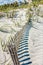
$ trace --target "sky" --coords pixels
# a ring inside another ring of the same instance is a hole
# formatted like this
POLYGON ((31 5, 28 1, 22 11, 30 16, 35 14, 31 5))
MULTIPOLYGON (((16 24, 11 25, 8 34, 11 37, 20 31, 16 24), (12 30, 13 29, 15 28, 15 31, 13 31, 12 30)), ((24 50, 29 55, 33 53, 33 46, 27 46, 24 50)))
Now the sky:
POLYGON ((7 4, 8 3, 12 3, 16 1, 20 2, 21 1, 25 2, 23 1, 25 0, 0 0, 0 5, 7 4))

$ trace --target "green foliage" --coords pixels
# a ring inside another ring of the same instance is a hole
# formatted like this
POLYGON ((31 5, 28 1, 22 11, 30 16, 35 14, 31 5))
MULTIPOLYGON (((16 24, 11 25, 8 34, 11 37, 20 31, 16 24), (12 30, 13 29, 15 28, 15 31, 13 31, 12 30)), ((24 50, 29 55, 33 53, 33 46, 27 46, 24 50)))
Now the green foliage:
POLYGON ((28 4, 24 5, 26 4, 23 4, 18 7, 20 8, 27 8, 28 6, 28 4))
POLYGON ((43 4, 43 0, 31 0, 34 2, 32 2, 34 6, 38 6, 39 4, 43 4))
POLYGON ((33 6, 37 6, 36 7, 40 4, 36 1, 34 1, 33 4, 33 6))
POLYGON ((29 3, 25 0, 24 0, 25 4, 27 4, 29 3))
POLYGON ((12 4, 10 5, 13 7, 18 7, 18 2, 16 1, 12 4))
POLYGON ((28 7, 28 3, 24 2, 26 3, 21 3, 20 6, 16 0, 14 3, 1 5, 0 7, 0 11, 3 12, 7 12, 11 10, 13 10, 19 8, 27 8, 28 7))
POLYGON ((43 0, 41 0, 40 3, 41 4, 43 4, 43 0))
POLYGON ((0 5, 0 11, 3 12, 7 12, 11 10, 13 10, 19 8, 30 8, 32 6, 36 6, 36 8, 39 4, 43 4, 43 0, 32 0, 32 1, 31 5, 27 3, 26 0, 23 0, 26 2, 23 3, 24 2, 20 2, 20 6, 16 0, 14 3, 8 4, 0 5))
POLYGON ((8 11, 14 9, 18 7, 18 2, 16 0, 14 3, 8 4, 0 5, 0 11, 5 11, 3 12, 8 11))
POLYGON ((37 1, 38 2, 42 0, 31 0, 36 2, 37 1))

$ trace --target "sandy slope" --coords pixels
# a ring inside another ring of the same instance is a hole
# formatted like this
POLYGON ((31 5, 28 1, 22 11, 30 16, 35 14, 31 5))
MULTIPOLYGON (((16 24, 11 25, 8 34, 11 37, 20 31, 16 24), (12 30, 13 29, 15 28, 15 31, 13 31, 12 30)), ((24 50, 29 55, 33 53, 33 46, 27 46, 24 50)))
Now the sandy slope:
POLYGON ((43 18, 38 16, 36 19, 38 18, 38 21, 34 21, 32 22, 32 26, 29 32, 29 39, 28 44, 29 42, 29 48, 31 56, 32 61, 32 65, 43 65, 43 18))

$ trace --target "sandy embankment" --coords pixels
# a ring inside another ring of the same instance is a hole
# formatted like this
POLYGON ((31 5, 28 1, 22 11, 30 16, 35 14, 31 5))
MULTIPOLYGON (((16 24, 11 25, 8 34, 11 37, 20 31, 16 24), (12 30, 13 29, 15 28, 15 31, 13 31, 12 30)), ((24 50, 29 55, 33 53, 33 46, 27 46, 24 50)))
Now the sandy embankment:
MULTIPOLYGON (((25 24, 27 23, 26 16, 26 11, 24 10, 20 10, 17 15, 17 18, 12 18, 14 19, 9 18, 11 19, 7 18, 4 18, 4 16, 1 20, 0 18, 0 65, 13 65, 12 60, 10 54, 7 53, 9 52, 7 47, 5 46, 10 43, 13 43, 12 42, 11 37, 14 38, 15 34, 22 29, 25 24), (3 47, 2 48, 2 46, 3 46, 3 47), (4 50, 6 51, 3 51, 4 50), (9 42, 9 43, 8 43, 8 42, 9 42)), ((13 38, 13 40, 14 40, 14 39, 13 38)))
POLYGON ((32 65, 43 65, 43 17, 35 15, 36 16, 32 17, 32 26, 29 32, 29 40, 28 41, 29 45, 27 46, 29 46, 29 50, 31 57, 32 61, 32 65))

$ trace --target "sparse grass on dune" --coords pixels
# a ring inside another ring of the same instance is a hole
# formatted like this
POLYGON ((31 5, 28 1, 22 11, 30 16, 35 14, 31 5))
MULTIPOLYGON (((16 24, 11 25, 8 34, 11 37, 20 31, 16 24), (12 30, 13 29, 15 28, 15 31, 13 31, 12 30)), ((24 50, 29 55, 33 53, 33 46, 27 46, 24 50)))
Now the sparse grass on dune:
POLYGON ((13 4, 13 6, 9 4, 9 5, 8 7, 8 3, 7 5, 1 5, 0 8, 0 12, 9 12, 7 11, 18 9, 23 8, 27 8, 28 6, 28 4, 23 4, 19 6, 14 6, 13 4))
POLYGON ((39 4, 43 4, 43 0, 38 1, 40 0, 33 0, 32 3, 28 4, 30 3, 21 3, 19 6, 17 2, 9 4, 0 5, 0 12, 8 12, 9 11, 18 9, 23 8, 31 8, 31 6, 36 6, 36 8, 39 4))

